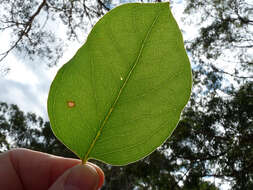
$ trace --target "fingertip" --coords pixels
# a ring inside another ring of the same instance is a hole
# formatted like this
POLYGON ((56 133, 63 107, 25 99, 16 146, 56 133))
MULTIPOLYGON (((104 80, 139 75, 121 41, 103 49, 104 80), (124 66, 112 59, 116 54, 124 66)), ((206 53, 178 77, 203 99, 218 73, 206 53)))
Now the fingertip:
POLYGON ((104 173, 101 168, 94 164, 90 162, 85 163, 89 165, 90 165, 95 168, 97 173, 98 173, 99 177, 99 181, 98 188, 101 188, 102 187, 104 183, 104 179, 105 177, 104 173))
POLYGON ((83 165, 77 165, 69 170, 71 171, 69 172, 65 181, 65 190, 80 189, 97 189, 99 182, 99 176, 95 168, 96 167, 94 167, 90 165, 87 164, 83 165))

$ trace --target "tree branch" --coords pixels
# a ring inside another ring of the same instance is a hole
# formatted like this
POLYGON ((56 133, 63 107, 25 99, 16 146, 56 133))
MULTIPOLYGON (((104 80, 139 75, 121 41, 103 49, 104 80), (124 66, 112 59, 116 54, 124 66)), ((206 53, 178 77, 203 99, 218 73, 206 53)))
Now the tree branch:
MULTIPOLYGON (((21 40, 22 41, 24 37, 28 37, 28 35, 32 27, 33 22, 37 15, 39 15, 39 14, 44 6, 46 6, 47 0, 43 0, 41 4, 39 6, 35 13, 29 18, 28 22, 24 23, 21 24, 25 26, 20 32, 19 37, 15 43, 6 51, 2 53, 0 53, 0 56, 3 56, 0 58, 0 62, 4 60, 3 59, 7 57, 10 52, 15 48, 16 48, 18 44, 19 44, 21 40)), ((12 20, 11 22, 15 23, 15 22, 13 18, 13 22, 12 20)), ((16 23, 16 24, 20 24, 18 23, 16 23)))
POLYGON ((189 168, 184 174, 184 175, 180 177, 180 178, 176 183, 176 187, 179 187, 179 183, 183 180, 184 180, 184 179, 189 172, 190 172, 192 168, 189 168))
POLYGON ((101 0, 97 0, 97 1, 105 10, 110 11, 110 7, 109 9, 101 0))
POLYGON ((235 78, 245 79, 249 79, 253 78, 253 76, 248 76, 246 77, 242 76, 238 76, 230 73, 222 70, 213 65, 211 65, 212 69, 216 72, 218 72, 231 76, 235 78))
POLYGON ((234 45, 234 47, 239 48, 253 48, 253 45, 245 45, 237 46, 239 45, 234 45))

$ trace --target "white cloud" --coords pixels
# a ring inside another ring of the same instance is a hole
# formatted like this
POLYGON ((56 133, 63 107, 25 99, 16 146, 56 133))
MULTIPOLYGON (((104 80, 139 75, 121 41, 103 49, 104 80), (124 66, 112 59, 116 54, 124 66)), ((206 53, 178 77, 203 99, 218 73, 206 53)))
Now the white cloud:
POLYGON ((37 69, 34 69, 27 64, 22 63, 15 59, 11 54, 8 58, 8 62, 11 63, 6 65, 10 66, 11 70, 9 74, 5 76, 0 79, 0 101, 4 101, 4 102, 16 104, 23 110, 27 112, 34 112, 43 117, 47 119, 46 108, 46 100, 48 91, 50 83, 50 78, 53 78, 48 75, 46 69, 42 69, 40 65, 37 69))

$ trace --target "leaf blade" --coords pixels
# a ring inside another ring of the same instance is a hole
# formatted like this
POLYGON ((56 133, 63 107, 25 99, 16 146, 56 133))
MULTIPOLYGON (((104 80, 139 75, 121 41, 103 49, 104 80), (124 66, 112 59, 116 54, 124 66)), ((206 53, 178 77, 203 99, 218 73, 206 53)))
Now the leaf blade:
MULTIPOLYGON (((60 71, 51 87, 53 94, 57 94, 57 98, 49 93, 49 114, 50 118, 62 117, 61 114, 65 115, 68 125, 59 129, 60 124, 54 123, 52 127, 57 136, 81 158, 85 160, 91 157, 115 165, 120 165, 135 161, 142 158, 151 152, 166 140, 177 124, 181 111, 189 98, 191 87, 191 79, 190 64, 184 49, 181 35, 177 25, 169 9, 169 4, 127 4, 119 7, 103 17, 96 25, 89 36, 86 43, 79 51, 73 59, 68 63, 68 73, 60 71), (71 96, 75 97, 76 107, 66 114, 59 110, 65 110, 64 106, 56 108, 52 107, 51 99, 62 100, 66 101, 71 96), (70 138, 64 135, 69 129, 70 123, 75 129, 70 138), (180 54, 174 52, 170 57, 166 56, 172 48, 180 50, 180 54), (63 89, 56 93, 54 89, 64 83, 63 89), (74 81, 83 81, 74 85, 79 89, 74 91, 72 86, 74 81), (87 145, 81 145, 80 139, 84 140, 89 139, 87 145), (170 27, 175 29, 169 31, 169 35, 160 31, 168 31, 170 27), (181 60, 177 66, 173 65, 173 61, 178 62, 177 58, 181 60), (57 113, 52 114, 55 110, 59 111, 59 116, 52 116, 57 113), (81 127, 77 127, 81 122, 87 123, 81 127), (178 103, 173 103, 176 94, 178 103), (128 19, 125 15, 135 15, 128 19), (182 87, 177 87, 180 83, 184 83, 182 87), (122 23, 123 17, 127 24, 122 23), (167 87, 168 81, 172 87, 167 87), (85 122, 85 116, 90 122, 85 122), (85 134, 85 138, 78 135, 85 134), (84 98, 87 102, 83 103, 84 98), (177 42, 181 43, 179 47, 177 42), (170 71, 174 69, 175 73, 170 71)), ((65 122, 61 121, 61 126, 65 122)))

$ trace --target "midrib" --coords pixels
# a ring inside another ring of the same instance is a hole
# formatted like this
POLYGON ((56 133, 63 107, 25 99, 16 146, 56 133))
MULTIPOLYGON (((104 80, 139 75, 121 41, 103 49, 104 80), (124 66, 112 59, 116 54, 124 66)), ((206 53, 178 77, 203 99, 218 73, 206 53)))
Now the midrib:
POLYGON ((118 93, 118 94, 108 112, 96 135, 96 136, 93 141, 89 148, 89 149, 85 155, 84 159, 81 161, 85 164, 88 159, 90 154, 96 142, 101 134, 102 131, 107 122, 115 107, 122 93, 134 70, 139 61, 144 48, 145 44, 149 37, 154 26, 158 19, 159 15, 159 13, 155 18, 150 27, 143 41, 137 57, 126 78, 118 93))

